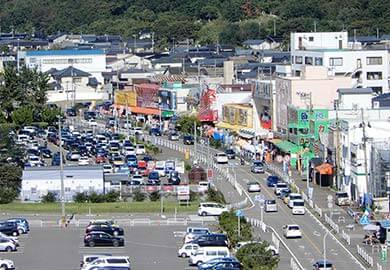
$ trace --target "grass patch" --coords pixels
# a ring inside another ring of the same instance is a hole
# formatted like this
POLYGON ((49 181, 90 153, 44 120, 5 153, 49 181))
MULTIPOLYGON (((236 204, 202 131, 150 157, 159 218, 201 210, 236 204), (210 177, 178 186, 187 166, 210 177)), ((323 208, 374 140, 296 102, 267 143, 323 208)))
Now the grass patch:
MULTIPOLYGON (((125 202, 103 203, 66 203, 65 208, 67 213, 88 214, 90 208, 91 214, 110 213, 160 213, 160 201, 151 202, 149 201, 144 202, 125 202)), ((61 213, 61 203, 26 203, 14 202, 12 203, 0 205, 0 212, 12 212, 36 214, 47 213, 61 213)), ((168 201, 164 200, 164 213, 174 213, 176 206, 177 208, 177 213, 196 212, 198 208, 198 202, 190 202, 188 206, 184 205, 180 205, 175 201, 168 201)))

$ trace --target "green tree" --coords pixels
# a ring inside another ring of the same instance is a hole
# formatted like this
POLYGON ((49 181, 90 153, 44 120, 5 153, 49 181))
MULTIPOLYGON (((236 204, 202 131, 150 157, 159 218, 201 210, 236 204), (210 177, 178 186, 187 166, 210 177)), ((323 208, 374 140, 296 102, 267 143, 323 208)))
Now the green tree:
POLYGON ((159 191, 153 191, 155 192, 151 192, 149 195, 150 202, 151 201, 158 201, 160 199, 161 195, 159 191))
POLYGON ((48 123, 48 125, 52 125, 58 122, 58 116, 62 116, 63 114, 60 108, 56 108, 45 106, 42 110, 40 115, 40 119, 43 123, 44 122, 48 123))
POLYGON ((42 196, 42 202, 45 203, 52 203, 56 202, 56 194, 52 192, 48 192, 47 194, 42 196))
POLYGON ((267 249, 268 243, 264 241, 260 243, 253 243, 245 245, 239 249, 236 255, 237 258, 241 263, 243 267, 243 270, 273 270, 277 268, 279 262, 279 258, 275 256, 272 256, 272 253, 270 249, 267 249))
POLYGON ((14 123, 20 126, 27 125, 31 124, 33 121, 34 120, 33 109, 31 106, 21 106, 12 112, 12 119, 14 123))
POLYGON ((119 200, 120 195, 121 194, 117 191, 112 190, 110 191, 109 192, 105 194, 105 201, 108 202, 115 202, 119 200))
POLYGON ((207 193, 207 201, 221 203, 221 204, 225 204, 226 202, 225 198, 222 192, 214 188, 210 187, 209 186, 207 193))
MULTIPOLYGON (((180 128, 180 131, 185 134, 194 134, 194 130, 195 124, 196 122, 196 126, 200 128, 201 124, 197 116, 193 115, 190 116, 184 116, 179 119, 177 123, 180 128)), ((200 134, 198 129, 198 135, 200 134)))
POLYGON ((75 194, 73 198, 74 202, 79 203, 83 203, 87 202, 89 198, 88 197, 87 193, 85 192, 79 192, 75 194))
POLYGON ((7 203, 11 202, 16 198, 19 193, 21 185, 21 177, 22 173, 20 168, 14 165, 5 163, 0 164, 0 203, 7 203))
POLYGON ((146 196, 139 188, 137 188, 133 190, 133 200, 137 202, 140 202, 145 200, 146 196))

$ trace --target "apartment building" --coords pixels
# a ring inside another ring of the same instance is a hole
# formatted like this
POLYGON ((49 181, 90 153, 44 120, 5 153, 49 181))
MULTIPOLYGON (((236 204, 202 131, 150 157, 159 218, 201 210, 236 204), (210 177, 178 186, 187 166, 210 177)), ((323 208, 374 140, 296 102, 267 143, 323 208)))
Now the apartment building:
POLYGON ((305 66, 323 66, 327 68, 330 76, 351 76, 352 79, 350 87, 355 88, 371 88, 375 94, 381 94, 389 91, 389 54, 388 50, 382 49, 353 49, 356 47, 348 43, 348 32, 308 32, 304 33, 291 33, 291 57, 292 73, 299 76, 305 66))

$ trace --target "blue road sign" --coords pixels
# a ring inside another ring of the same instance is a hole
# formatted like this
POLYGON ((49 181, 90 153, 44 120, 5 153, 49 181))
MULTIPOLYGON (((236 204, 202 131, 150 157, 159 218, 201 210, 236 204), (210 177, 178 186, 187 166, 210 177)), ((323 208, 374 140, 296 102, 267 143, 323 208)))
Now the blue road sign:
POLYGON ((235 213, 236 216, 239 217, 243 217, 244 215, 242 211, 240 210, 236 210, 235 213))

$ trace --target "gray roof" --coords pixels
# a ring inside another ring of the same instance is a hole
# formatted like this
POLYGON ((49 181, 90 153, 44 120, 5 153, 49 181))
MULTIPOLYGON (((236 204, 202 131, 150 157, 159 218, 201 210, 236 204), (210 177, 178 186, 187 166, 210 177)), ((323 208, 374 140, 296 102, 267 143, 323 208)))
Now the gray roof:
POLYGON ((339 91, 337 92, 344 95, 351 94, 355 95, 358 94, 372 94, 373 92, 371 88, 340 88, 336 91, 339 91))
MULTIPOLYGON (((74 165, 76 166, 64 166, 64 171, 88 171, 103 170, 103 166, 101 165, 94 165, 84 166, 80 166, 74 165)), ((41 167, 27 167, 23 170, 26 171, 47 171, 60 170, 60 166, 43 166, 41 167)))
POLYGON ((72 77, 88 77, 92 75, 89 73, 73 67, 71 66, 69 66, 69 67, 52 73, 52 76, 57 78, 72 77))

